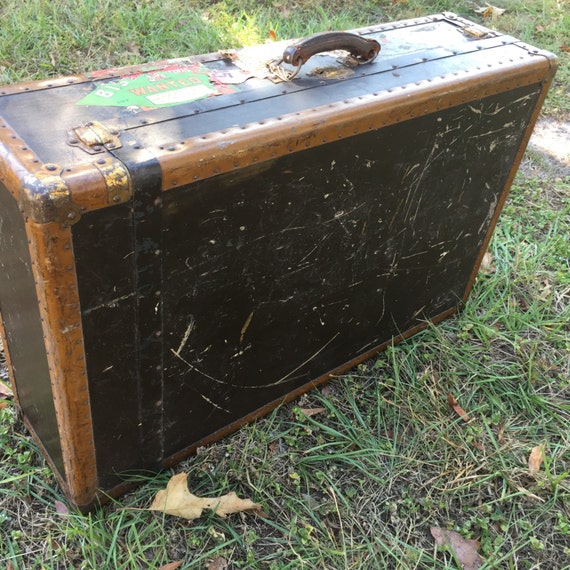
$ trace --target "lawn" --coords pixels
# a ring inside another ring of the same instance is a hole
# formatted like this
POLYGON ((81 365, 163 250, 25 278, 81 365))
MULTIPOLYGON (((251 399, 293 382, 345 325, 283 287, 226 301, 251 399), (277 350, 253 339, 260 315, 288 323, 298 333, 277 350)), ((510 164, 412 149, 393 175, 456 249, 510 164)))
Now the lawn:
MULTIPOLYGON (((89 514, 70 511, 52 473, 18 417, 12 399, 0 400, 0 555, 6 569, 208 569, 426 569, 462 568, 456 550, 436 545, 432 526, 478 541, 478 551, 487 569, 570 569, 570 156, 561 144, 549 149, 550 135, 529 147, 489 248, 489 254, 464 309, 455 316, 385 350, 375 358, 199 452, 168 472, 133 478, 140 484, 134 491, 89 514), (233 491, 262 505, 264 515, 240 512, 224 519, 208 511, 193 522, 145 510, 174 473, 187 472, 189 487, 198 496, 213 496, 233 491)), ((485 19, 466 0, 363 0, 359 5, 339 0, 255 1, 109 0, 4 0, 0 5, 0 84, 50 77, 262 43, 273 34, 282 39, 451 10, 557 54, 561 65, 540 119, 545 132, 570 132, 570 6, 567 0, 496 0, 505 13, 485 19)))

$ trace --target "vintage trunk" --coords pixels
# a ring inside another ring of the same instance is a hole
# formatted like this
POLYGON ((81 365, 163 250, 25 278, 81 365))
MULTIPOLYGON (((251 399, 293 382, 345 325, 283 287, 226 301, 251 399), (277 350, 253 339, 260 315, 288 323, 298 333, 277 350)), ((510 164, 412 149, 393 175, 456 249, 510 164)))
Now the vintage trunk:
POLYGON ((71 502, 86 509, 103 493, 115 495, 125 488, 125 471, 159 469, 291 398, 453 312, 466 299, 555 70, 555 56, 447 13, 358 30, 360 37, 377 40, 382 48, 374 62, 361 66, 358 41, 338 34, 313 38, 285 52, 286 63, 308 60, 293 80, 279 80, 294 68, 269 62, 280 57, 287 45, 276 44, 0 88, 0 305, 3 339, 17 401, 26 423, 50 461, 71 502), (353 58, 319 51, 354 46, 353 58))

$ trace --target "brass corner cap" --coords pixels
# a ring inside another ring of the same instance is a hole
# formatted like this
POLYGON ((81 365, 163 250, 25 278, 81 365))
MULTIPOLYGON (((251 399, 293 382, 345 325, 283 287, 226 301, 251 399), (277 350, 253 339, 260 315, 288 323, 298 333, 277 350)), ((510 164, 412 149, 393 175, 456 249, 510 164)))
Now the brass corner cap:
POLYGON ((20 208, 25 217, 36 223, 42 223, 59 222, 66 226, 76 223, 81 217, 80 208, 71 201, 71 191, 61 176, 62 168, 56 164, 44 164, 35 172, 26 176, 23 181, 19 194, 19 202, 20 208))

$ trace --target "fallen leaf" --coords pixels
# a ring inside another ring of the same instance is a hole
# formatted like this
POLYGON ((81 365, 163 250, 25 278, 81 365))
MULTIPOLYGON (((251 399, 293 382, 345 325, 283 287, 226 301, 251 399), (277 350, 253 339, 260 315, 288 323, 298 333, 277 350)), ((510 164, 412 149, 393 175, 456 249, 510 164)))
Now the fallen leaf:
POLYGON ((332 393, 332 389, 331 384, 327 382, 327 383, 324 384, 321 389, 321 394, 325 397, 329 397, 332 393))
POLYGON ((4 409, 8 406, 8 402, 3 400, 1 401, 0 402, 0 410, 4 409))
POLYGON ((493 256, 491 252, 487 251, 484 255, 481 263, 480 270, 482 273, 487 275, 495 273, 496 269, 493 263, 493 256))
POLYGON ((542 300, 546 300, 551 294, 552 290, 552 286, 548 280, 544 280, 543 283, 543 288, 540 294, 539 293, 539 298, 542 300))
POLYGON ((62 514, 69 514, 69 508, 62 502, 58 500, 57 499, 54 503, 55 509, 57 513, 62 514))
POLYGON ((534 447, 531 451, 528 461, 528 466, 530 475, 535 475, 539 471, 543 461, 544 457, 544 444, 534 447))
POLYGON ((277 41, 277 36, 276 32, 272 29, 270 29, 269 34, 269 39, 274 42, 277 41))
POLYGON ((326 409, 321 407, 319 408, 301 408, 300 411, 305 415, 309 417, 312 416, 316 415, 325 411, 326 411, 326 409))
POLYGON ((181 567, 184 561, 180 560, 178 561, 172 562, 165 565, 161 566, 159 570, 175 570, 181 567))
POLYGON ((0 382, 0 396, 6 398, 12 398, 13 396, 13 392, 10 386, 1 381, 0 382))
POLYGON ((189 492, 187 485, 187 473, 182 473, 173 476, 167 484, 166 488, 158 491, 149 510, 158 511, 190 520, 200 517, 204 509, 210 509, 224 519, 228 514, 246 511, 261 511, 261 505, 254 503, 248 499, 241 499, 233 492, 214 498, 200 498, 189 492))
POLYGON ((497 440, 500 443, 504 443, 505 439, 504 435, 505 427, 504 423, 502 422, 501 422, 498 427, 497 440))
POLYGON ((561 45, 559 49, 563 52, 568 53, 570 52, 570 46, 561 45))
POLYGON ((206 570, 226 570, 228 566, 228 561, 224 558, 220 556, 218 556, 209 561, 209 562, 206 567, 206 570))
POLYGON ((451 549, 461 566, 462 570, 477 570, 484 563, 482 558, 477 551, 480 545, 479 541, 464 539, 458 532, 445 530, 437 527, 430 527, 430 531, 436 542, 440 546, 447 546, 451 549))
POLYGON ((450 406, 465 422, 469 422, 470 418, 463 408, 460 406, 455 398, 451 393, 447 393, 447 399, 450 406))
POLYGON ((483 18, 490 18, 499 16, 505 13, 506 9, 499 8, 488 3, 486 7, 476 7, 474 10, 476 13, 481 14, 483 18))

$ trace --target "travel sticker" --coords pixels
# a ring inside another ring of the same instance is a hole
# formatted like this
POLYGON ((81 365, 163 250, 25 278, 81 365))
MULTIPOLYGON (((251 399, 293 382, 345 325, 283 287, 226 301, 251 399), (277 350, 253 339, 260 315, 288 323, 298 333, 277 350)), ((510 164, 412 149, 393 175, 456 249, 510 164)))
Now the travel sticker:
POLYGON ((167 107, 190 102, 216 95, 233 92, 234 88, 216 81, 213 83, 207 71, 197 64, 171 64, 155 70, 128 75, 113 79, 95 82, 95 89, 79 101, 78 105, 93 106, 106 106, 133 107, 144 109, 167 107))

